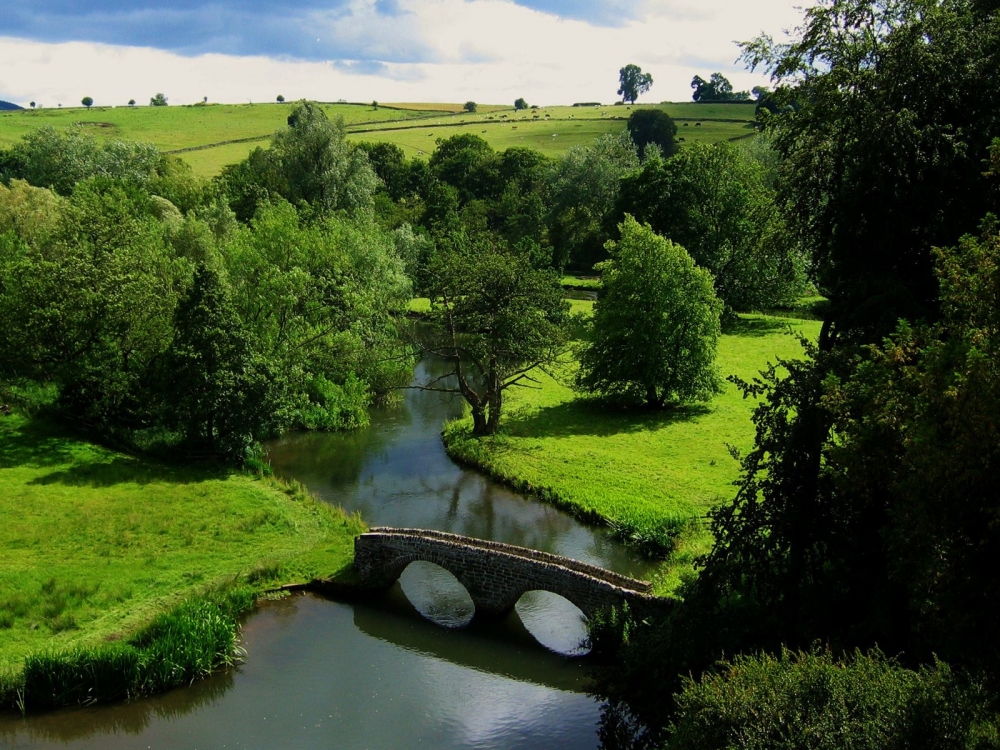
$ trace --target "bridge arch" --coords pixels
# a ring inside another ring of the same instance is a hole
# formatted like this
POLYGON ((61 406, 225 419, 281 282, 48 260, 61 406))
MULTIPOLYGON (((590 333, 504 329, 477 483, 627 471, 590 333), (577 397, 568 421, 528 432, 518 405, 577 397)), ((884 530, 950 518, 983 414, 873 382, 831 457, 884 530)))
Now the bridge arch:
POLYGON ((566 656, 581 656, 589 653, 587 624, 589 619, 583 610, 566 597, 543 589, 534 589, 523 593, 515 605, 514 609, 522 625, 535 640, 547 649, 566 656))
POLYGON ((476 610, 475 603, 467 589, 450 571, 433 562, 418 559, 409 562, 403 568, 398 578, 399 585, 408 602, 425 618, 443 627, 453 629, 467 626, 475 616, 476 610))

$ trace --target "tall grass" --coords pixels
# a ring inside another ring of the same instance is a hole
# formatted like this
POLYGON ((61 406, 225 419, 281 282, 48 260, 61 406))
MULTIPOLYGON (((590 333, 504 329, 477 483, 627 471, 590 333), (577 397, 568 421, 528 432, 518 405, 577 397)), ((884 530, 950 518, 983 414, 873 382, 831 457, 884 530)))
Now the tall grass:
POLYGON ((170 612, 158 616, 128 641, 89 648, 79 647, 64 651, 53 651, 30 655, 25 659, 23 673, 18 677, 0 678, 0 694, 5 705, 16 705, 22 712, 43 710, 122 699, 133 699, 191 683, 221 667, 234 664, 242 654, 238 644, 240 615, 250 609, 256 600, 257 593, 248 585, 234 585, 187 600, 170 612))

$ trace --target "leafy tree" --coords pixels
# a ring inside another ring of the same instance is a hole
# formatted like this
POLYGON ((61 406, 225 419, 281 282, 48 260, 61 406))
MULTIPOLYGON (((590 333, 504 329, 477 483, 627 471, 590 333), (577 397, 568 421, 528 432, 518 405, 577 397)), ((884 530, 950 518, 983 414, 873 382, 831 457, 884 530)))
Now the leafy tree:
POLYGON ((698 267, 682 247, 656 235, 648 226, 642 226, 628 215, 621 227, 621 241, 609 244, 611 259, 599 265, 602 275, 602 292, 595 304, 592 337, 581 353, 578 386, 587 391, 643 399, 648 407, 661 408, 668 402, 707 400, 722 389, 714 361, 722 307, 713 290, 711 275, 698 267))
POLYGON ((37 186, 53 188, 61 194, 69 194, 77 182, 93 177, 102 177, 138 185, 147 183, 155 173, 160 161, 160 156, 155 146, 138 142, 117 140, 98 143, 94 137, 79 128, 73 128, 61 133, 49 126, 28 132, 10 151, 19 166, 18 176, 37 186))
POLYGON ((642 169, 623 178, 615 217, 633 214, 640 222, 648 222, 655 231, 686 248, 698 264, 712 273, 716 291, 731 317, 733 312, 767 308, 792 303, 803 285, 803 264, 798 247, 783 221, 767 168, 742 147, 729 144, 694 144, 667 160, 649 160, 642 169))
POLYGON ((516 111, 524 110, 528 108, 528 104, 524 98, 518 98, 514 103, 514 107, 516 111))
POLYGON ((633 103, 637 100, 639 96, 646 92, 651 88, 653 81, 651 74, 647 73, 643 73, 639 66, 632 64, 628 64, 620 70, 620 87, 617 93, 622 97, 623 101, 633 103))
POLYGON ((605 226, 605 218, 615 207, 618 197, 621 177, 640 166, 637 150, 628 132, 599 137, 592 146, 579 146, 573 148, 553 166, 549 176, 550 210, 548 225, 550 241, 554 247, 553 262, 558 267, 570 266, 583 271, 590 271, 594 264, 605 258, 604 244, 609 236, 605 226))
POLYGON ((372 108, 375 110, 378 110, 379 106, 378 102, 373 100, 372 104, 372 108))
POLYGON ((181 268, 165 247, 162 227, 152 214, 150 198, 135 189, 94 180, 77 185, 70 199, 54 201, 50 193, 18 184, 0 200, 6 204, 9 225, 0 262, 0 313, 5 329, 2 357, 8 375, 51 383, 58 388, 60 406, 71 416, 103 431, 140 425, 149 413, 143 393, 151 365, 170 343, 171 315, 181 281, 181 268))
POLYGON ((288 117, 288 128, 275 134, 268 149, 255 148, 244 162, 225 169, 219 181, 231 207, 242 221, 249 221, 262 203, 279 196, 296 205, 308 205, 308 210, 321 217, 340 211, 356 212, 371 209, 379 182, 364 152, 347 143, 343 120, 331 122, 321 107, 311 102, 303 102, 295 107, 288 117))
POLYGON ((421 388, 460 393, 470 406, 474 422, 473 435, 478 437, 497 433, 500 425, 505 393, 510 388, 533 382, 532 371, 555 363, 564 352, 568 339, 568 304, 563 298, 558 275, 553 270, 537 270, 528 255, 481 238, 479 246, 471 247, 458 240, 439 255, 432 270, 432 335, 421 344, 424 349, 451 362, 452 366, 447 377, 454 377, 455 387, 445 386, 444 376, 421 388))
POLYGON ((495 171, 496 153, 486 141, 477 135, 463 133, 444 139, 439 139, 435 150, 428 162, 432 173, 439 179, 456 188, 462 203, 493 196, 497 180, 495 171))
POLYGON ((386 191, 393 201, 399 201, 411 191, 411 171, 406 162, 405 154, 399 145, 386 142, 373 143, 369 142, 362 142, 357 144, 357 148, 366 154, 369 162, 376 175, 382 182, 386 191))
MULTIPOLYGON (((367 392, 384 392, 398 383, 402 361, 395 349, 394 319, 404 313, 412 291, 397 250, 396 238, 363 218, 330 217, 319 222, 306 222, 290 204, 281 200, 260 209, 248 229, 241 229, 224 245, 224 261, 232 289, 234 306, 253 337, 255 350, 297 399, 308 390, 309 383, 318 376, 339 387, 356 375, 367 392)), ((362 419, 367 396, 360 413, 350 419, 362 419)))
POLYGON ((674 122, 667 113, 659 109, 641 109, 634 111, 630 116, 626 127, 639 153, 643 154, 647 145, 651 144, 655 145, 663 156, 670 156, 676 152, 678 147, 676 140, 677 127, 674 122))
POLYGON ((37 108, 36 107, 36 103, 35 101, 31 101, 30 103, 30 107, 33 109, 37 108))
POLYGON ((128 103, 129 106, 132 107, 136 105, 136 101, 134 99, 130 99, 128 103))
POLYGON ((731 82, 719 71, 711 75, 710 80, 706 81, 699 76, 695 76, 691 83, 694 101, 699 102, 736 101, 750 101, 750 94, 746 92, 734 92, 731 82))
POLYGON ((166 96, 162 93, 158 93, 150 99, 150 106, 168 106, 168 100, 166 96))
POLYGON ((736 500, 713 512, 714 546, 669 624, 632 634, 617 675, 608 675, 604 694, 625 697, 633 718, 650 727, 663 726, 671 709, 659 699, 672 673, 705 670, 725 652, 807 646, 818 638, 846 647, 875 643, 916 663, 936 653, 997 678, 996 640, 983 634, 997 595, 995 526, 984 522, 987 475, 995 482, 995 326, 986 310, 995 306, 994 229, 978 241, 960 240, 1000 206, 990 157, 1000 103, 1000 83, 995 76, 967 76, 969 70, 993 70, 1000 46, 997 3, 866 0, 825 0, 806 10, 801 30, 785 45, 764 36, 744 46, 747 61, 771 71, 780 106, 799 105, 793 116, 768 117, 767 126, 780 157, 779 203, 810 254, 811 273, 830 301, 818 343, 808 360, 783 363, 743 389, 762 399, 755 415, 756 445, 743 459, 743 475, 736 500), (956 247, 944 254, 935 278, 933 247, 956 247))
POLYGON ((267 433, 272 413, 267 375, 256 367, 247 343, 247 335, 233 306, 227 287, 217 272, 201 264, 195 272, 191 289, 178 305, 174 318, 174 339, 168 351, 164 376, 168 378, 167 400, 171 420, 185 433, 187 446, 242 463, 255 438, 267 433))
POLYGON ((283 103, 285 102, 285 98, 283 95, 279 94, 276 98, 276 102, 279 103, 283 103))
POLYGON ((464 111, 471 113, 475 113, 477 110, 477 106, 476 102, 472 101, 467 101, 463 107, 464 111))
POLYGON ((94 101, 92 97, 86 95, 81 101, 82 105, 89 109, 93 105, 94 101))

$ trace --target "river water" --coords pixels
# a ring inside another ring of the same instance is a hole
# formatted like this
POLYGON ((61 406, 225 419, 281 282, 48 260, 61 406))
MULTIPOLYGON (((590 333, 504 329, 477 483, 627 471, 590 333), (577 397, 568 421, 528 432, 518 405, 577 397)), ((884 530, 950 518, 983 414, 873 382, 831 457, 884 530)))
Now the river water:
MULTIPOLYGON (((10 748, 595 748, 599 705, 585 694, 588 665, 579 656, 585 628, 578 610, 562 598, 536 591, 525 595, 505 621, 469 623, 473 610, 468 596, 450 575, 430 564, 413 563, 393 588, 358 602, 342 602, 299 594, 259 607, 244 624, 245 663, 188 687, 134 703, 55 712, 21 719, 0 716, 0 743, 10 748)), ((296 434, 268 445, 271 463, 278 476, 301 481, 321 498, 361 514, 368 524, 430 528, 516 544, 564 555, 642 579, 650 568, 602 530, 587 527, 553 507, 530 501, 450 461, 439 439, 443 421, 461 415, 462 403, 453 395, 410 389, 398 405, 374 410, 369 428, 345 434, 296 434)), ((441 372, 441 365, 426 359, 416 367, 414 383, 428 382, 441 372)))

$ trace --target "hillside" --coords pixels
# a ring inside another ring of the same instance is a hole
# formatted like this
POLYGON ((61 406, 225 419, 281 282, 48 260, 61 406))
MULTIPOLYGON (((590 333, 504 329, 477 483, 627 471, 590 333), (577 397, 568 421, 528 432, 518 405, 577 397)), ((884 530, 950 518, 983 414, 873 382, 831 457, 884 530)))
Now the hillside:
MULTIPOLYGON (((373 105, 339 103, 322 105, 330 117, 342 117, 353 140, 396 142, 411 158, 432 153, 436 139, 464 132, 476 133, 498 149, 520 146, 536 149, 552 157, 576 145, 588 144, 601 135, 620 130, 634 107, 619 105, 580 107, 558 106, 516 111, 511 107, 481 105, 475 115, 464 112, 458 104, 409 103, 373 105)), ((242 160, 254 147, 264 144, 273 132, 283 126, 294 103, 276 104, 206 105, 157 107, 115 107, 27 110, 0 112, 0 146, 11 145, 32 129, 49 125, 59 129, 76 125, 86 128, 99 137, 132 139, 151 142, 163 151, 175 153, 188 161, 199 175, 213 176, 225 166, 242 160)), ((679 137, 686 143, 734 140, 753 134, 754 105, 697 104, 688 102, 636 106, 662 108, 677 121, 679 137)))

